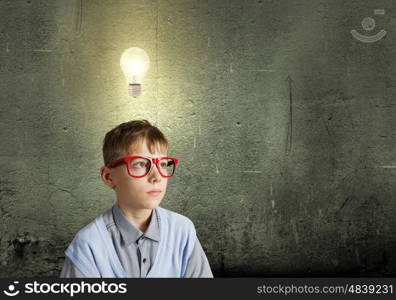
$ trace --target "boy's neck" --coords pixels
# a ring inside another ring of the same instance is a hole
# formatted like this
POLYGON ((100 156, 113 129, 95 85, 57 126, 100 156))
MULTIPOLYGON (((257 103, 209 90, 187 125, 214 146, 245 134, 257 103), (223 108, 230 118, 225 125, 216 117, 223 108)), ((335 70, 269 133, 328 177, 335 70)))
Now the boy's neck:
POLYGON ((141 231, 144 232, 146 231, 149 225, 151 218, 152 213, 152 209, 136 209, 129 207, 126 205, 124 205, 118 201, 116 205, 118 205, 118 206, 125 217, 129 222, 141 231))

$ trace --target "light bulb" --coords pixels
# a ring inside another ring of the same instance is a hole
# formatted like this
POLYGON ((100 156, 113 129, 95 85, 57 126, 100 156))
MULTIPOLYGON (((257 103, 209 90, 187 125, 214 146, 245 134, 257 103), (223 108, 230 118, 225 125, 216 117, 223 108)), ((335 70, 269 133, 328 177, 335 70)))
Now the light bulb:
POLYGON ((120 63, 121 68, 126 78, 128 86, 129 95, 135 98, 139 97, 141 93, 141 86, 144 77, 149 67, 150 61, 148 54, 142 49, 137 47, 133 47, 125 50, 121 56, 120 63))

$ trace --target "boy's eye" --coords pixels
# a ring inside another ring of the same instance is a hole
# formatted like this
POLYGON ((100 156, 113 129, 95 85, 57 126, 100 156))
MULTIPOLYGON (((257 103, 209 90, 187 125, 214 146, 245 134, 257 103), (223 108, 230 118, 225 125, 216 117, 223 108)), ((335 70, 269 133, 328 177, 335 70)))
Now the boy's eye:
POLYGON ((147 162, 143 161, 139 161, 137 162, 132 162, 131 166, 133 167, 131 168, 146 168, 147 164, 147 162))
POLYGON ((171 161, 170 159, 168 160, 164 160, 160 162, 160 166, 162 169, 169 168, 173 168, 174 163, 172 159, 171 161))

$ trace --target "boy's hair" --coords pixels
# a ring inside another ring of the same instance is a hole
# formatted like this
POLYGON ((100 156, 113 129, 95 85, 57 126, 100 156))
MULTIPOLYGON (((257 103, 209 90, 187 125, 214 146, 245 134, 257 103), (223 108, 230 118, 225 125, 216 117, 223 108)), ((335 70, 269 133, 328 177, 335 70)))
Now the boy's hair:
POLYGON ((117 126, 108 132, 107 132, 103 141, 103 156, 104 164, 107 165, 114 160, 126 156, 136 142, 141 142, 145 139, 150 152, 155 153, 155 146, 157 146, 166 153, 168 149, 168 141, 162 132, 156 127, 152 125, 146 120, 134 120, 120 124, 117 126))

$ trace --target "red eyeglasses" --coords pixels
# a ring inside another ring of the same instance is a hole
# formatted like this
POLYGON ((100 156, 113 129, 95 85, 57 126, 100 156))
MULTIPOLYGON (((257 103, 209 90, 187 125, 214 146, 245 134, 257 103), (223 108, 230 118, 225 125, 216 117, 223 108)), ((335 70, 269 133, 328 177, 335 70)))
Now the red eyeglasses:
POLYGON ((127 167, 128 174, 132 177, 136 178, 140 178, 145 176, 150 172, 155 164, 161 176, 167 178, 172 177, 174 174, 178 163, 178 159, 171 157, 167 157, 153 158, 142 156, 128 156, 110 163, 106 166, 109 168, 113 168, 121 164, 125 163, 127 167))

